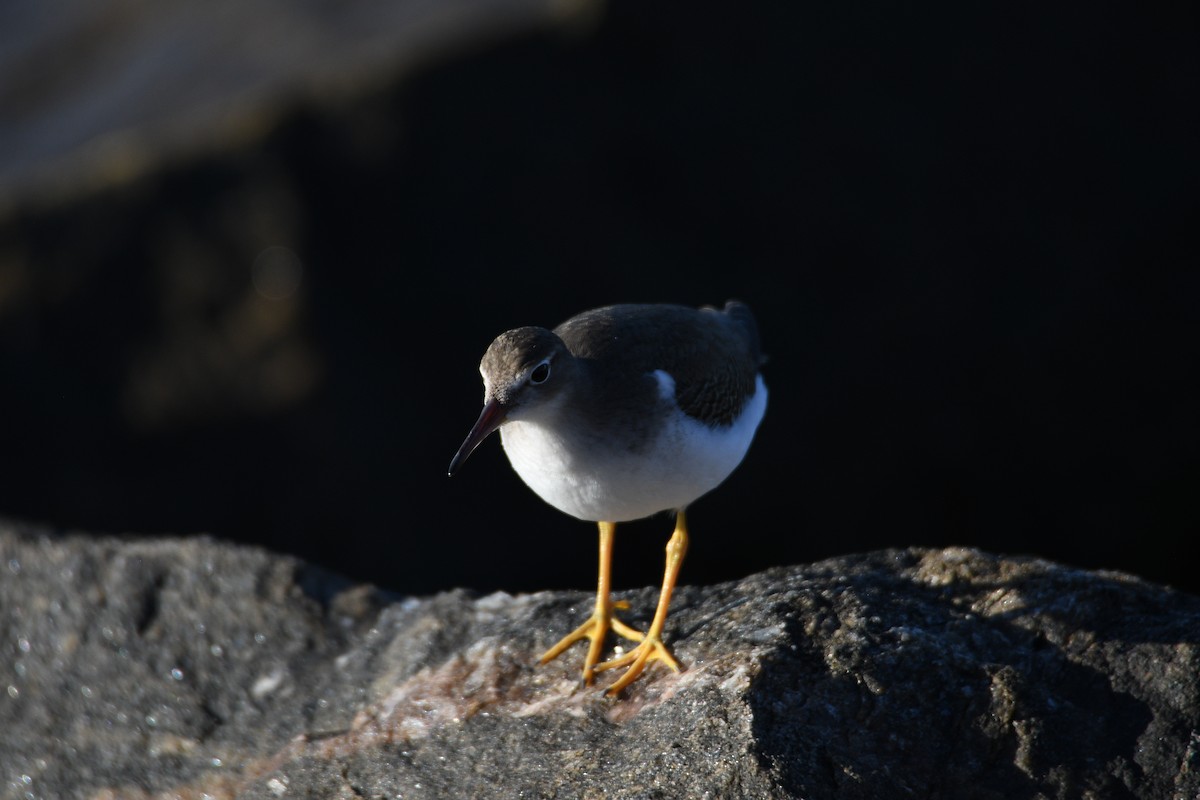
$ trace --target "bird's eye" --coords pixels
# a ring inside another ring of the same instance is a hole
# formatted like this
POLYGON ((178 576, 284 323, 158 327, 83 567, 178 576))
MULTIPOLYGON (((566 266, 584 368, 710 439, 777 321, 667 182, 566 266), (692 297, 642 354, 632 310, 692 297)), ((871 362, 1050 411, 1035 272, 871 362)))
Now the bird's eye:
POLYGON ((543 361, 532 370, 529 377, 530 383, 536 385, 544 383, 549 378, 550 372, 550 366, 549 361, 543 361))

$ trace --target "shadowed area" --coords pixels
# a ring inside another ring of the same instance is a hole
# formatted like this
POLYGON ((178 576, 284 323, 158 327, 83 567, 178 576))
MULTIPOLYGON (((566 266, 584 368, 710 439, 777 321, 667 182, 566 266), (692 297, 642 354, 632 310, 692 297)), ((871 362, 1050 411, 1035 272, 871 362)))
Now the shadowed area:
MULTIPOLYGON (((0 152, 6 166, 66 147, 74 161, 45 182, 0 178, 0 513, 69 529, 141 534, 200 532, 263 545, 398 591, 584 589, 594 585, 594 529, 549 509, 521 484, 492 440, 450 481, 444 467, 480 410, 479 360, 493 336, 519 325, 550 326, 605 302, 749 303, 759 321, 771 406, 744 464, 690 512, 693 538, 683 582, 729 581, 770 567, 889 547, 966 545, 1117 569, 1197 592, 1196 570, 1177 555, 1200 527, 1200 439, 1195 300, 1200 58, 1194 14, 1162 5, 1108 9, 780 5, 732 14, 727 4, 618 1, 602 5, 475 3, 206 4, 204 12, 176 3, 6 3, 0 10, 0 152), (86 119, 111 118, 139 166, 83 144, 86 119), (179 111, 192 146, 133 112, 179 111), (240 114, 238 81, 262 81, 263 93, 240 114)), ((616 543, 616 586, 656 584, 671 521, 664 517, 621 528, 616 543)))

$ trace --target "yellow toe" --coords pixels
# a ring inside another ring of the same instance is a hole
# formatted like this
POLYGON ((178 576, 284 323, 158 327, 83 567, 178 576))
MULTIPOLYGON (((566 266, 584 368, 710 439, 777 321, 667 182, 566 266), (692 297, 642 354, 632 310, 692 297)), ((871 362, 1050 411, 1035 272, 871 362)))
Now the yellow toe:
POLYGON ((650 662, 661 661, 674 671, 679 672, 681 668, 679 663, 670 652, 658 636, 647 636, 633 649, 624 655, 606 662, 595 665, 593 671, 597 672, 624 667, 628 667, 625 672, 606 692, 610 696, 617 694, 638 678, 650 662))
POLYGON ((590 642, 582 671, 585 685, 590 685, 594 680, 596 666, 599 662, 607 634, 610 629, 622 637, 636 641, 641 641, 644 635, 633 629, 612 615, 612 610, 618 605, 594 612, 589 619, 546 651, 540 658, 540 663, 544 664, 556 658, 577 642, 586 639, 590 642))

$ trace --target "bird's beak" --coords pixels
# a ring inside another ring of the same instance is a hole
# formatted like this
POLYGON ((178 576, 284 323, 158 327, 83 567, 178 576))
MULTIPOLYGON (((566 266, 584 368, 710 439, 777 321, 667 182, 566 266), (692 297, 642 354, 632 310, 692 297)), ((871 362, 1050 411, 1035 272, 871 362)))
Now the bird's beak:
POLYGON ((453 458, 448 469, 448 475, 452 476, 483 440, 503 424, 506 418, 507 409, 502 406, 498 400, 492 399, 486 403, 478 419, 463 443, 453 458))

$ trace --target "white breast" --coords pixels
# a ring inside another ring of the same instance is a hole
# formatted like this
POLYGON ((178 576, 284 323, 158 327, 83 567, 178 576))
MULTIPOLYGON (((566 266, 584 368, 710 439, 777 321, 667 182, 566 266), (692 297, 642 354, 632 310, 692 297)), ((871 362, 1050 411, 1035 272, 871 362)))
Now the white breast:
MULTIPOLYGON (((651 446, 636 453, 582 437, 564 436, 552 426, 533 420, 511 421, 500 429, 503 446, 515 471, 538 495, 555 508, 583 520, 621 522, 649 516, 660 511, 681 509, 720 484, 744 458, 765 411, 768 393, 760 376, 756 382, 756 389, 740 416, 729 426, 710 427, 679 412, 672 415, 651 446)), ((656 372, 663 395, 673 397, 673 383, 668 375, 656 372)))

